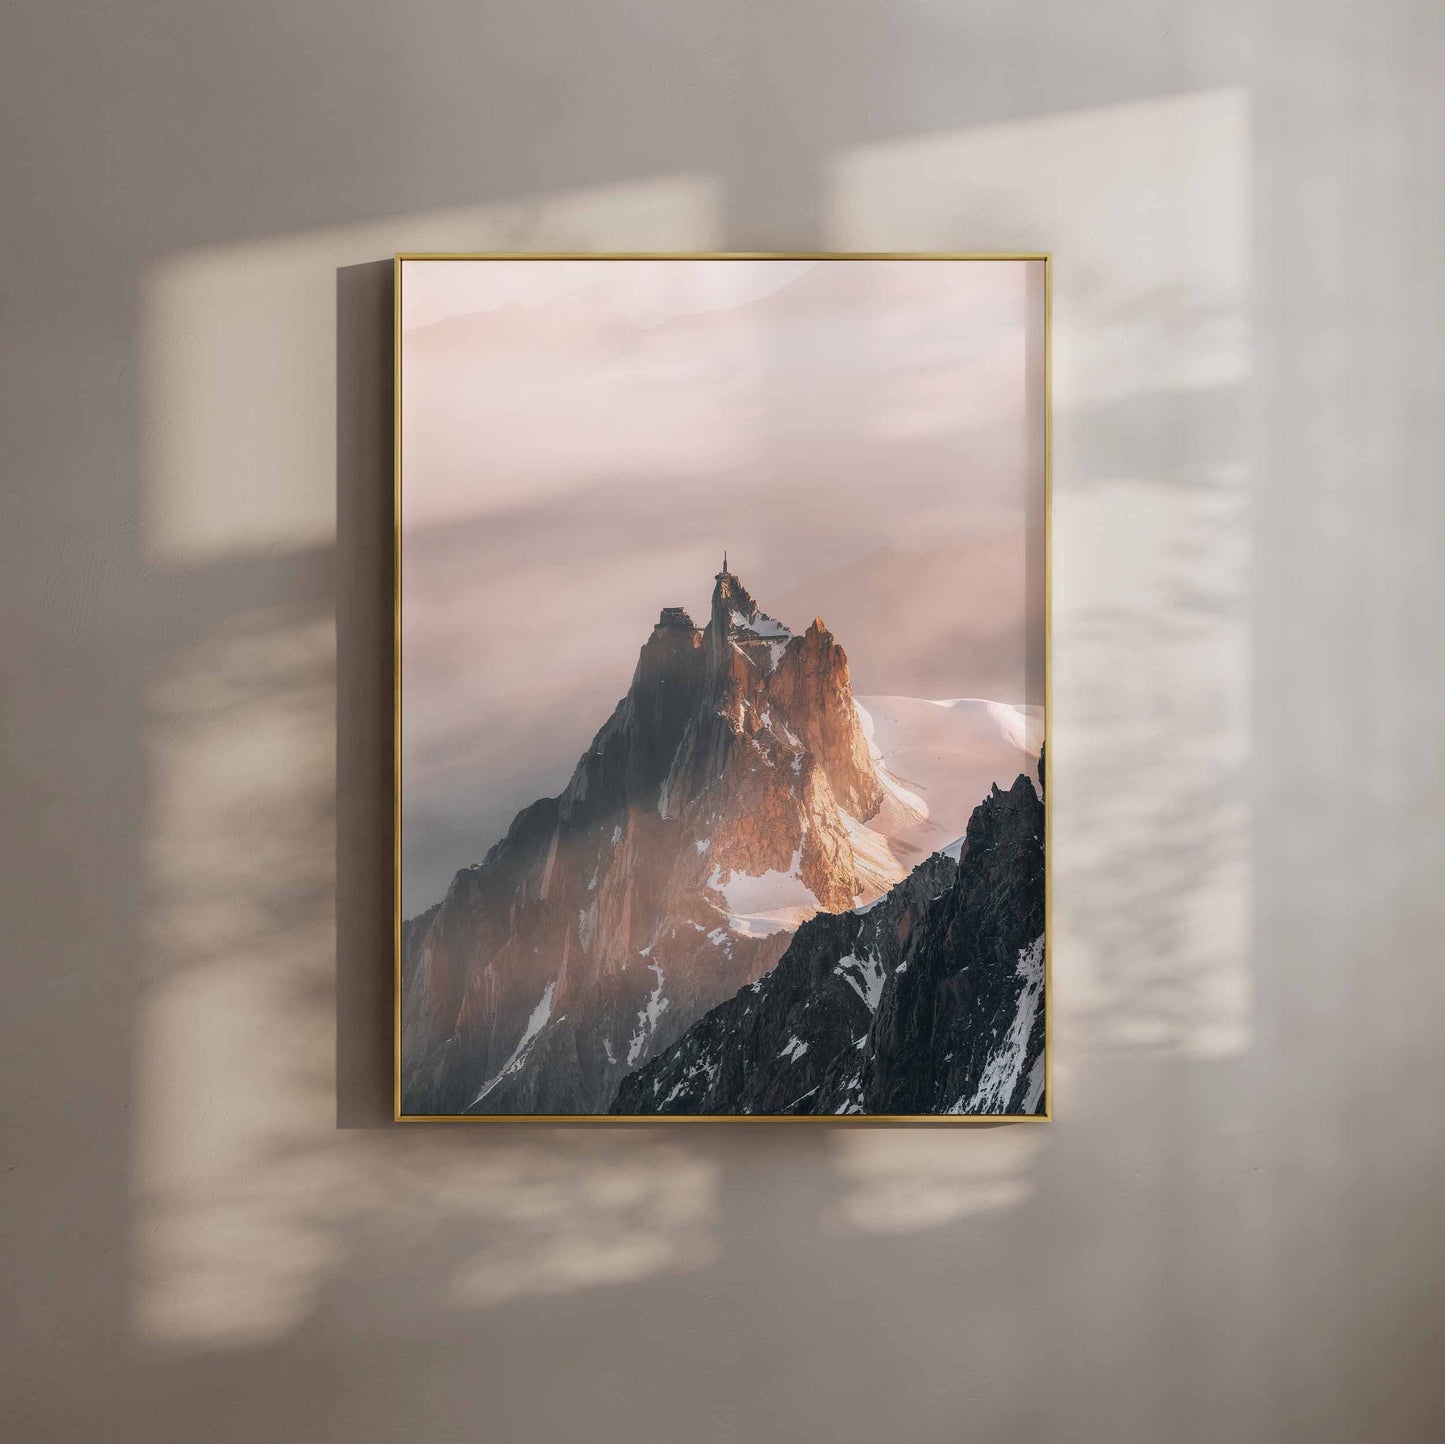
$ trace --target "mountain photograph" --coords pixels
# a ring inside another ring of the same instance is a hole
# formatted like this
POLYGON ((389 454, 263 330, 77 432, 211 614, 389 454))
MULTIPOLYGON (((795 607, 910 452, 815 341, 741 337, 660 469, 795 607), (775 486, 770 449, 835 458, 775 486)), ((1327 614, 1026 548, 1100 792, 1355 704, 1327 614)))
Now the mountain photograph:
MULTIPOLYGON (((440 277, 416 288, 412 380, 404 420, 402 518, 402 907, 398 943, 398 1116, 403 1118, 748 1116, 1035 1117, 1047 1115, 1044 732, 1037 577, 1029 567, 1028 445, 960 518, 941 524, 929 479, 954 450, 999 459, 1010 447, 985 426, 905 447, 917 474, 899 474, 891 518, 880 523, 837 503, 848 483, 782 482, 744 516, 712 472, 675 484, 664 506, 647 480, 597 482, 584 456, 561 505, 479 486, 499 454, 519 466, 547 452, 561 469, 569 442, 514 434, 543 389, 573 412, 600 404, 594 390, 617 348, 645 393, 676 381, 679 348, 707 363, 684 387, 699 450, 726 473, 754 474, 701 420, 721 404, 736 409, 739 324, 791 350, 813 393, 809 406, 863 383, 816 348, 861 301, 830 267, 812 265, 656 298, 638 281, 618 311, 602 305, 596 276, 521 304, 517 282, 469 281, 450 305, 440 277), (629 567, 668 539, 692 560, 691 531, 724 529, 747 539, 788 614, 774 617, 721 553, 703 615, 682 604, 702 580, 675 559, 629 567), (456 373, 480 378, 493 351, 521 373, 509 422, 492 395, 469 412, 456 373), (808 580, 865 640, 861 669, 823 617, 806 609, 808 580), (627 639, 615 616, 641 612, 651 589, 655 622, 627 639), (960 696, 917 696, 914 688, 956 674, 960 696), (506 433, 494 453, 477 412, 506 433), (916 549, 920 521, 935 534, 927 551, 916 549), (489 285, 507 301, 477 307, 489 285)), ((843 420, 805 412, 791 439, 759 441, 764 478, 780 452, 835 456, 843 420)), ((924 333, 899 355, 874 356, 884 386, 938 352, 938 336, 924 333)), ((626 454, 644 458, 658 437, 628 442, 614 414, 605 423, 626 454)), ((891 308, 923 327, 911 278, 891 308)), ((956 300, 960 314, 989 313, 987 286, 956 300)), ((1025 430, 1028 388, 1016 382, 1014 430, 1025 430)), ((1026 284, 1012 318, 1026 331, 1026 284)))

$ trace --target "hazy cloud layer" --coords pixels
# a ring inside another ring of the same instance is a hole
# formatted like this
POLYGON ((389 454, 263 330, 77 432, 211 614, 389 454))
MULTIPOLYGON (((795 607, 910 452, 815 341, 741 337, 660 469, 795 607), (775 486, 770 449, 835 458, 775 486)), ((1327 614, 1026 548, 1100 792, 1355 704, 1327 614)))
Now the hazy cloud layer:
POLYGON ((561 789, 576 759, 626 689, 638 651, 663 605, 685 605, 701 619, 723 550, 765 607, 798 627, 820 613, 848 650, 858 691, 1042 700, 1042 583, 1036 534, 1041 493, 1040 335, 1028 336, 1030 284, 1025 263, 687 262, 407 262, 403 291, 403 904, 408 915, 438 899, 455 868, 479 859, 523 804, 561 789))

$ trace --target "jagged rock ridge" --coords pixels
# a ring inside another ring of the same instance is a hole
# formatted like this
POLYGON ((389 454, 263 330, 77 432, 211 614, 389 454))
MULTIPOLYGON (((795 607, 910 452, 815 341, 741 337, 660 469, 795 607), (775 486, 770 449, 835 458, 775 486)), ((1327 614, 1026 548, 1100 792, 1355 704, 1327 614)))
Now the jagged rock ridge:
POLYGON ((715 582, 708 624, 698 629, 683 608, 666 607, 641 651, 630 688, 579 762, 564 792, 526 807, 481 863, 458 872, 441 904, 403 926, 402 1092, 404 1112, 604 1113, 622 1077, 680 1036, 701 1014, 774 966, 795 926, 820 909, 845 909, 891 884, 907 867, 854 846, 886 795, 854 705, 846 655, 819 618, 799 636, 765 614, 725 563, 715 582))
POLYGON ((727 1114, 1031 1114, 1044 1111, 1045 1053, 1044 942, 1044 800, 1022 774, 1007 793, 995 788, 975 810, 957 852, 935 854, 878 902, 857 910, 817 917, 800 928, 774 970, 704 1016, 675 1044, 622 1081, 611 1111, 616 1114, 694 1113, 727 1114))

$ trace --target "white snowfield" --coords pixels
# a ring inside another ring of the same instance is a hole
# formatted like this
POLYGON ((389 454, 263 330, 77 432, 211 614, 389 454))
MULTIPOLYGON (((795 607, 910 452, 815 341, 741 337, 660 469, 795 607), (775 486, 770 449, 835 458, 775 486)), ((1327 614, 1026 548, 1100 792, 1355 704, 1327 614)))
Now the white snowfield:
MULTIPOLYGON (((857 709, 874 758, 891 778, 922 803, 932 836, 943 832, 950 841, 965 832, 971 812, 995 784, 1007 791, 1022 772, 1037 786, 1036 767, 1043 740, 1043 708, 1035 705, 1014 705, 976 698, 932 700, 897 696, 870 696, 857 699, 857 709)), ((875 820, 868 825, 893 837, 895 833, 875 820)), ((937 850, 936 841, 925 850, 937 850)))
POLYGON ((848 819, 862 884, 857 903, 867 907, 931 853, 956 848, 974 809, 994 784, 1009 789, 1022 772, 1034 781, 1043 731, 1042 708, 974 698, 926 699, 898 696, 872 696, 854 699, 862 728, 887 794, 878 814, 865 824, 848 819))
POLYGON ((820 905, 816 897, 801 879, 801 853, 800 849, 794 853, 788 871, 771 870, 759 876, 728 872, 726 877, 716 867, 708 880, 708 887, 723 893, 731 931, 747 936, 768 936, 781 931, 792 931, 819 911, 820 905))
MULTIPOLYGON (((845 817, 862 886, 856 902, 869 906, 930 854, 957 844, 975 807, 987 796, 992 784, 1008 790, 1022 772, 1037 786, 1036 768, 1043 737, 1043 708, 1031 705, 1012 705, 979 698, 927 699, 897 696, 873 696, 855 699, 859 718, 887 795, 878 813, 866 822, 845 817)), ((757 936, 795 929, 820 909, 816 899, 798 877, 800 854, 795 855, 789 872, 773 871, 757 878, 714 871, 708 885, 724 893, 729 926, 734 932, 757 936)))

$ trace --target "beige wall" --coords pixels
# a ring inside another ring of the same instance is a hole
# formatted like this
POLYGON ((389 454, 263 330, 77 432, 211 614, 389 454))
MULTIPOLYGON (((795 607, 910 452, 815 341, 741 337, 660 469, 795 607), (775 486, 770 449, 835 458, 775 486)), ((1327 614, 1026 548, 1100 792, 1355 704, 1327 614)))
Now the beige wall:
POLYGON ((4 1414, 24 1440, 948 1441, 1417 1440, 1445 1431, 1439 1352, 1445 1152, 1434 1104, 1442 1003, 1442 567, 1440 9, 1424 4, 444 4, 36 4, 6 11, 4 206, 3 760, 4 1414), (388 1124, 388 256, 395 248, 524 248, 1050 248, 1057 254, 1055 524, 1056 1121, 1049 1129, 396 1129, 388 1124))

